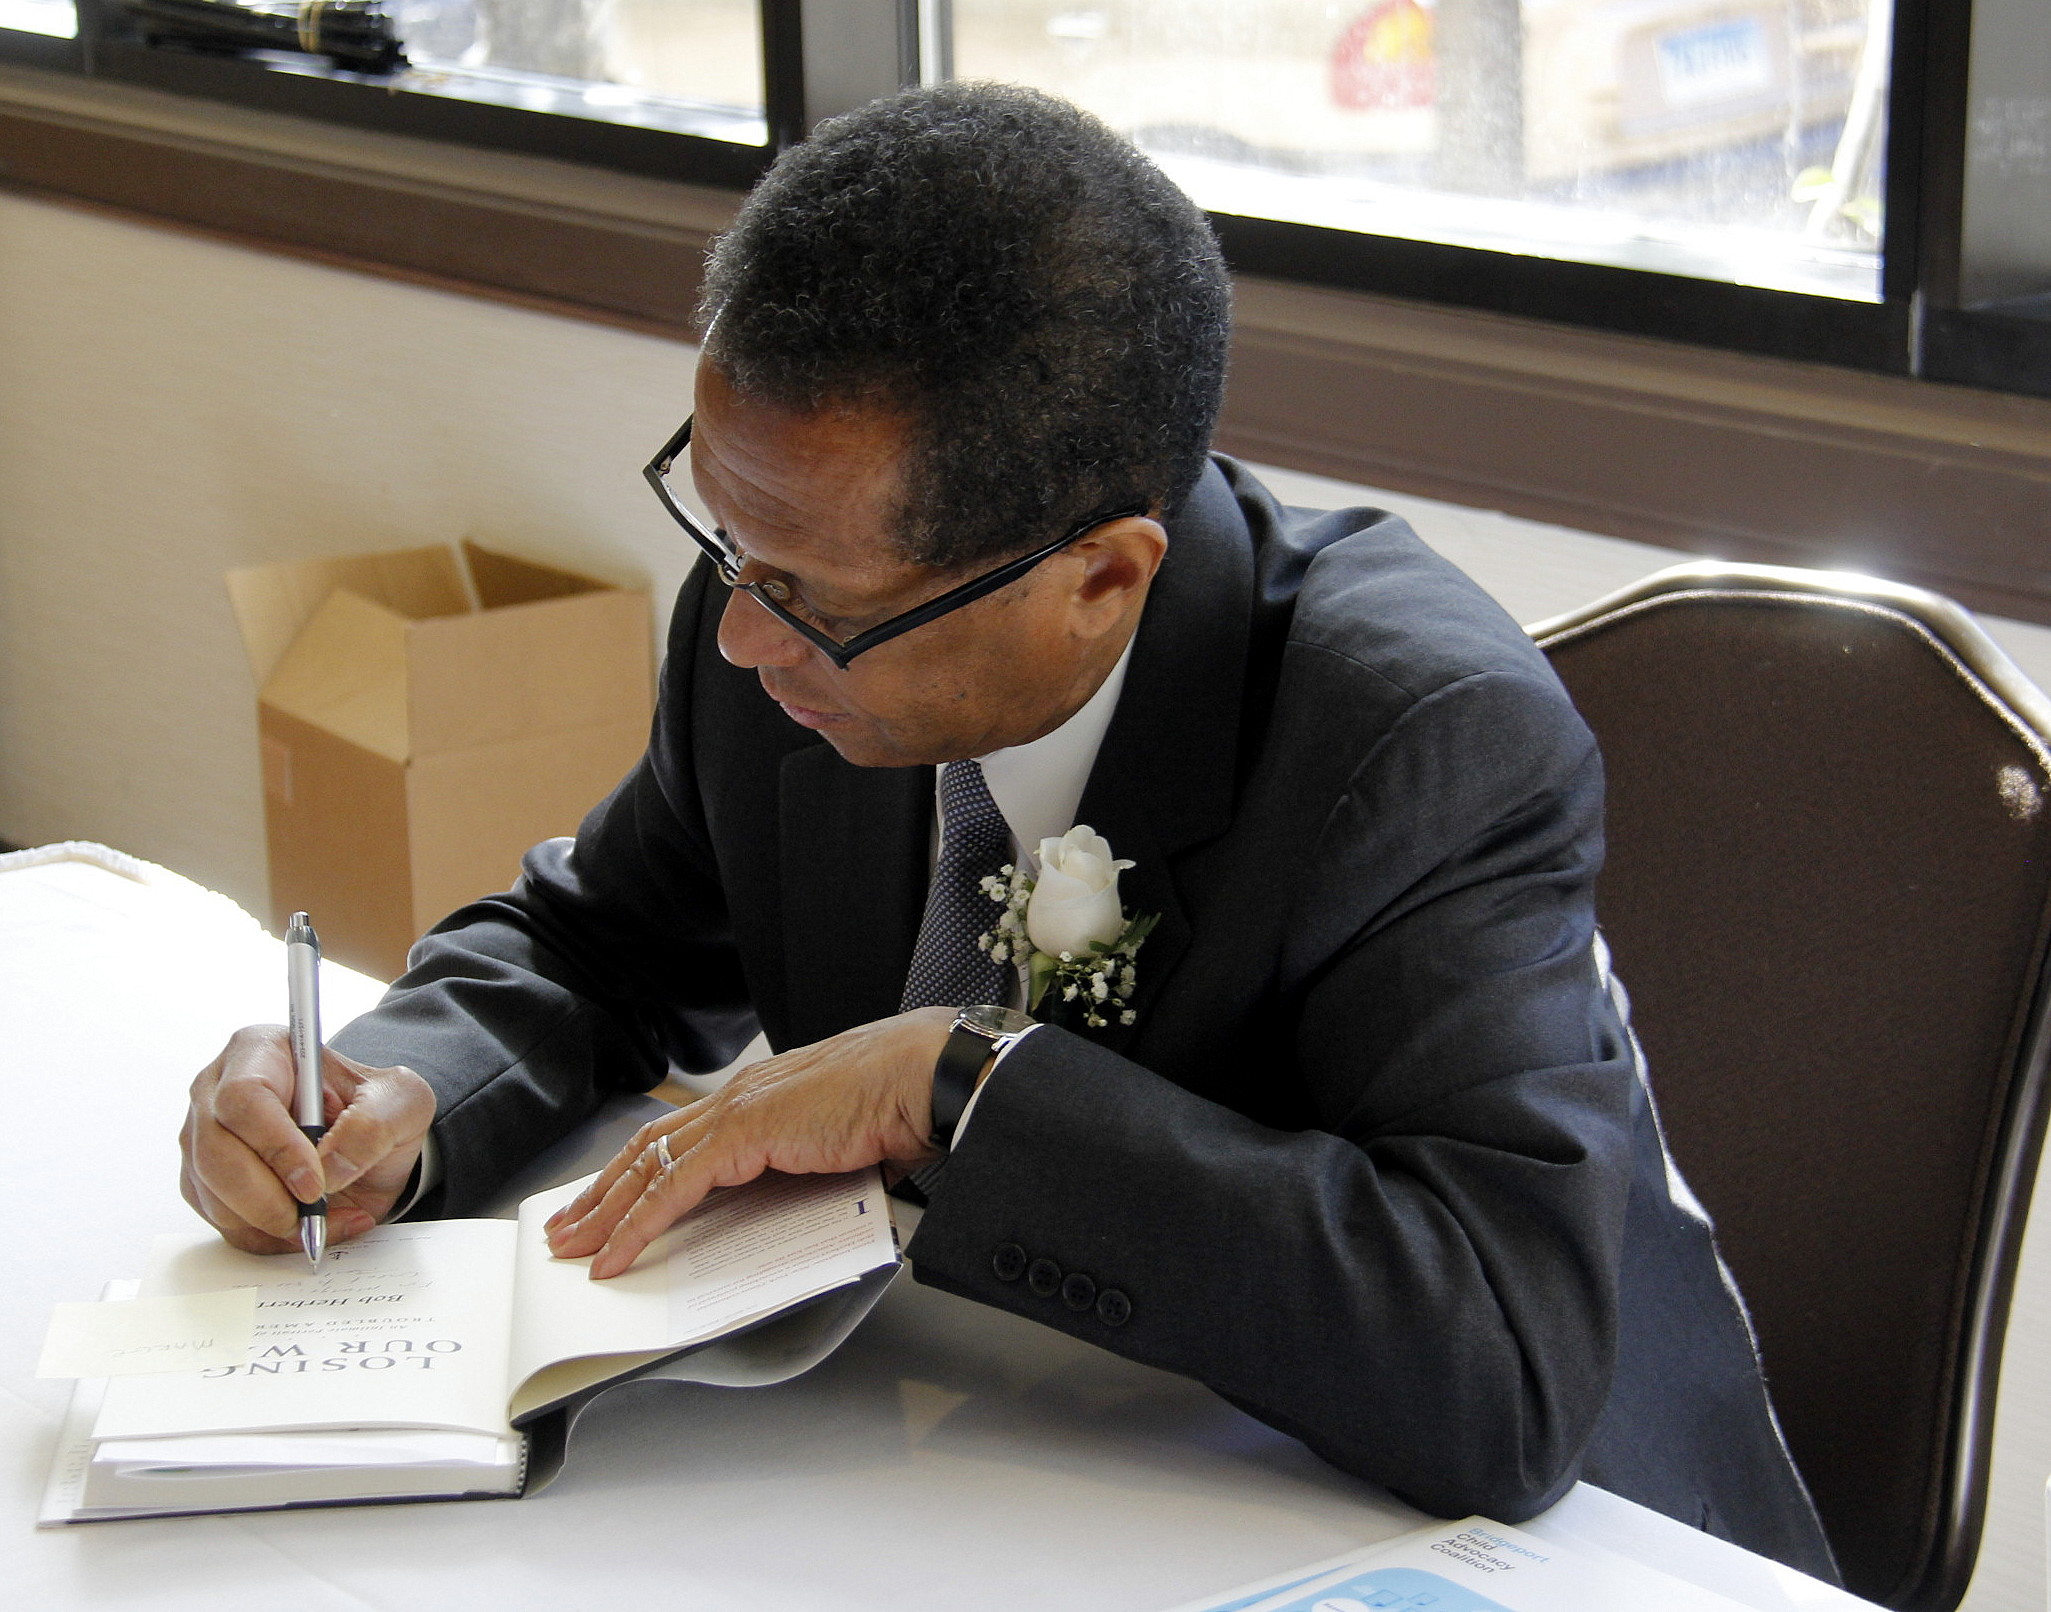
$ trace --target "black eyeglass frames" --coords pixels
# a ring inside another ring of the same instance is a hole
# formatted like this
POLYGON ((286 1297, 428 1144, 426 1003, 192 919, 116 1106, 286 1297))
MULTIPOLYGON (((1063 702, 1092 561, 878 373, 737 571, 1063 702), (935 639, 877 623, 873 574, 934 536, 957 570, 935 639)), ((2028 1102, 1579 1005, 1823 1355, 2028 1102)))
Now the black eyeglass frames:
POLYGON ((997 591, 1105 523, 1149 513, 1144 505, 1092 516, 1055 541, 1001 565, 841 643, 789 610, 774 594, 785 585, 774 581, 749 582, 741 579, 747 558, 720 530, 707 527, 679 498, 669 484, 669 474, 690 443, 693 421, 689 417, 644 470, 644 476, 670 515, 708 556, 725 586, 744 590, 765 610, 816 648, 843 671, 863 653, 997 591))

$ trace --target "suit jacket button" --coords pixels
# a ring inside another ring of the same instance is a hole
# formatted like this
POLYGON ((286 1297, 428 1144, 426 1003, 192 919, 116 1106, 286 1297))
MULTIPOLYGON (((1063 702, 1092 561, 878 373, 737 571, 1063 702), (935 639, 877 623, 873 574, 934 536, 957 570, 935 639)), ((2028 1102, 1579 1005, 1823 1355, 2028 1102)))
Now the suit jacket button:
POLYGON ((1006 1243, 997 1249, 992 1260, 992 1269, 998 1280, 1009 1283, 1015 1281, 1024 1273, 1027 1265, 1027 1256, 1023 1248, 1014 1243, 1006 1243))
POLYGON ((1080 1312, 1090 1309, 1097 1296, 1096 1284, 1087 1274, 1072 1271, 1062 1282, 1060 1292, 1063 1302, 1069 1309, 1080 1312))
POLYGON ((1027 1281, 1030 1291, 1037 1296, 1044 1298, 1053 1296, 1061 1287, 1063 1274, 1059 1266, 1051 1260, 1042 1258, 1032 1261, 1027 1271, 1027 1281))
POLYGON ((1129 1321, 1132 1313, 1131 1301, 1121 1290, 1107 1288, 1097 1295, 1095 1308, 1099 1321, 1110 1327, 1121 1327, 1129 1321))

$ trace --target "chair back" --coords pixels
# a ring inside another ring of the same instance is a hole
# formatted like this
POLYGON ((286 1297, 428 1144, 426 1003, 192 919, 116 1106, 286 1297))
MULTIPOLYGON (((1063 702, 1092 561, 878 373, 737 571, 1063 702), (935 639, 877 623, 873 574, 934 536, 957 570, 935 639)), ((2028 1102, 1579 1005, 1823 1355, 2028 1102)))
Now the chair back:
POLYGON ((2051 704, 1956 605, 1921 590, 1850 575, 1704 562, 1674 568, 1533 631, 1599 740, 1608 774, 1608 854, 1598 905, 1676 1162, 1715 1220, 1720 1246, 1749 1305, 1780 1423, 1853 1592, 1906 1612, 1947 1612, 1965 1593, 1983 1520, 1993 1401, 2013 1273, 2043 1129, 2044 979, 2051 859, 2051 704))

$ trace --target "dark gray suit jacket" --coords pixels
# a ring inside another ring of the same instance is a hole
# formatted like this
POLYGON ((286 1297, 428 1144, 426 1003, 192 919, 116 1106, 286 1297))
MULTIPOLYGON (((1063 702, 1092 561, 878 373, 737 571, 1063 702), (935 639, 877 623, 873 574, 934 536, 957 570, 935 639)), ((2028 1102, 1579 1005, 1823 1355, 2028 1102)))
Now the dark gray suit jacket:
MULTIPOLYGON (((1772 1421, 1742 1311, 1725 1283, 1707 1227, 1673 1191, 1629 1038, 1591 959, 1603 789, 1595 745, 1539 652, 1495 605, 1394 518, 1372 511, 1286 512, 1232 462, 1220 458, 1176 519, 1116 712, 1078 814, 1137 864, 1123 882, 1129 911, 1162 915, 1138 958, 1137 1023, 1089 1036, 1043 1028, 990 1081, 909 1251, 918 1278, 1202 1381, 1255 1415, 1430 1512, 1520 1521, 1582 1478, 1827 1578, 1829 1553, 1772 1421)), ((463 908, 422 941, 386 1004, 336 1039, 353 1057, 416 1067, 439 1091, 440 1214, 473 1213, 511 1167, 583 1119, 607 1094, 728 1061, 759 1025, 780 1049, 895 1012, 922 912, 933 801, 930 769, 858 770, 785 717, 713 644, 724 594, 701 567, 679 598, 649 752, 571 841, 537 847, 516 890, 463 908)))

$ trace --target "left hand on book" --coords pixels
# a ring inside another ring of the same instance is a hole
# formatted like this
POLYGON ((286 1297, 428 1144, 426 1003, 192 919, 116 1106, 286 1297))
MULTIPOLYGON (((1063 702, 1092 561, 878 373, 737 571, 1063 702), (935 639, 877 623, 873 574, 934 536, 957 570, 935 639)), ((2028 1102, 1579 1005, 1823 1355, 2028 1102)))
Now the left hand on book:
POLYGON ((881 1163, 908 1166, 929 1160, 933 1071, 956 1017, 954 1008, 935 1007, 900 1014, 764 1060, 739 1072, 715 1093, 642 1128, 581 1195, 547 1222, 551 1250, 559 1259, 595 1255, 590 1274, 598 1280, 623 1273, 654 1239, 717 1188, 742 1184, 771 1169, 790 1174, 839 1173, 881 1163))

